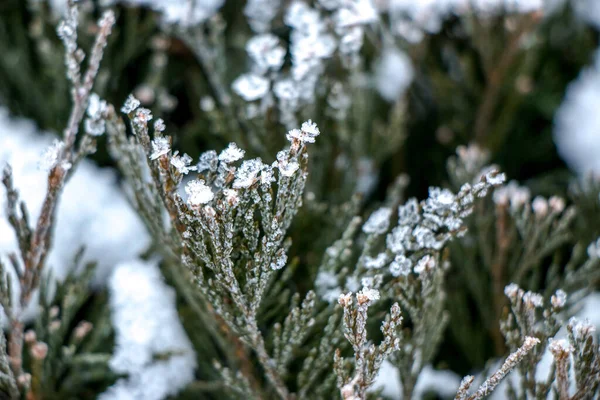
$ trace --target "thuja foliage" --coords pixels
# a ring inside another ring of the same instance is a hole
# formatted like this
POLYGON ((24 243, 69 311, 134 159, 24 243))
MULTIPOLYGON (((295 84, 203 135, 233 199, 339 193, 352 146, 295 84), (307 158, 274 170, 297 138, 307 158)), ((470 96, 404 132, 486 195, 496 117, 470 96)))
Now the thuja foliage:
POLYGON ((16 248, 0 257, 0 298, 6 335, 0 335, 0 391, 9 399, 152 398, 312 399, 423 398, 429 390, 441 397, 475 400, 496 394, 513 399, 594 399, 600 394, 600 350, 594 325, 573 315, 600 283, 600 242, 598 234, 600 187, 595 176, 567 187, 563 173, 522 183, 507 178, 531 178, 516 172, 506 153, 527 124, 518 113, 540 114, 545 131, 556 106, 552 94, 563 88, 532 85, 546 76, 543 55, 564 44, 547 31, 564 23, 563 32, 589 45, 594 35, 579 24, 568 25, 577 18, 568 6, 544 18, 534 1, 485 6, 474 0, 422 14, 393 2, 378 8, 369 0, 290 2, 249 0, 240 11, 235 2, 143 2, 144 10, 135 1, 54 5, 36 1, 6 5, 10 15, 27 16, 27 26, 0 24, 0 42, 9 57, 0 63, 0 97, 9 107, 63 133, 43 155, 40 165, 48 174, 40 211, 31 214, 19 193, 19 182, 9 164, 3 168, 4 216, 16 237, 16 248), (145 227, 151 243, 138 260, 116 266, 106 289, 93 284, 94 263, 84 264, 82 248, 64 280, 54 280, 47 256, 62 233, 56 229, 58 204, 79 164, 99 150, 98 160, 119 169, 124 191, 145 227), (35 70, 61 67, 49 92, 45 75, 28 94, 35 70), (435 144, 423 145, 419 130, 436 123, 435 144), (438 370, 450 368, 465 378, 442 378, 438 370), (20 71, 10 59, 22 52, 25 67, 20 71), (22 30, 28 32, 23 44, 9 44, 22 30), (57 39, 49 33, 58 14, 57 39), (142 52, 140 43, 151 36, 151 45, 142 52), (435 380, 444 380, 445 390, 436 389, 435 380))

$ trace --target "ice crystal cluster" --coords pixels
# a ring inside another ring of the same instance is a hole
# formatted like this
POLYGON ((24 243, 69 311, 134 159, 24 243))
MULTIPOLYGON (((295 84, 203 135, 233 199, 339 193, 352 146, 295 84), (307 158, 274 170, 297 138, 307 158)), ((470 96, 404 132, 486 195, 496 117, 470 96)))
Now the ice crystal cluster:
POLYGON ((0 13, 0 145, 2 211, 0 217, 0 302, 4 335, 0 335, 0 399, 344 399, 596 399, 600 394, 600 351, 597 309, 600 286, 600 191, 596 110, 599 97, 597 38, 597 1, 483 0, 318 0, 178 1, 172 0, 8 1, 0 13))

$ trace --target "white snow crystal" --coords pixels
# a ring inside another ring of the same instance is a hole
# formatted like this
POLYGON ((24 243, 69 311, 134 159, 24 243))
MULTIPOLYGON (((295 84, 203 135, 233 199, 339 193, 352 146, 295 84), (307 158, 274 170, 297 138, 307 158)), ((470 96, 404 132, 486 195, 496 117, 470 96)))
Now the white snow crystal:
POLYGON ((130 94, 126 100, 124 104, 121 109, 122 112, 126 114, 130 114, 132 112, 140 106, 140 101, 130 94))
POLYGON ((258 176, 262 169, 264 165, 259 157, 255 159, 249 160, 244 161, 241 165, 237 170, 235 175, 235 179, 232 186, 236 189, 241 188, 246 188, 250 187, 253 183, 257 181, 258 176))
POLYGON ((218 157, 219 160, 225 163, 231 163, 236 161, 244 157, 245 151, 239 148, 236 143, 231 142, 228 147, 221 152, 218 157))
POLYGON ((170 150, 170 142, 168 138, 162 136, 158 136, 151 142, 152 152, 150 156, 150 160, 155 160, 163 155, 167 154, 170 150))
POLYGON ((286 51, 279 43, 279 39, 274 34, 261 34, 253 37, 246 43, 246 50, 259 72, 263 73, 269 70, 276 71, 280 69, 283 64, 286 51))
POLYGON ((389 226, 391 214, 392 210, 386 207, 382 207, 372 213, 362 228, 363 232, 371 234, 380 234, 385 233, 389 226))
POLYGON ((64 142, 57 139, 54 139, 51 145, 44 150, 38 163, 39 169, 43 171, 48 172, 55 167, 61 152, 63 151, 64 146, 64 142))
POLYGON ((412 269, 412 261, 404 255, 400 254, 395 257, 394 261, 390 265, 390 272, 393 276, 397 277, 402 276, 408 276, 412 269))
POLYGON ((185 187, 185 191, 188 196, 187 200, 190 205, 195 206, 207 203, 214 199, 214 194, 210 188, 205 184, 204 180, 198 179, 200 180, 193 180, 188 182, 185 187))
POLYGON ((235 92, 246 101, 254 101, 262 98, 269 92, 269 80, 259 75, 251 73, 247 73, 240 76, 232 83, 232 87, 235 92))
POLYGON ((134 261, 118 264, 109 280, 111 315, 115 331, 115 350, 110 362, 111 368, 118 373, 127 374, 127 377, 120 379, 104 393, 98 397, 102 400, 136 399, 153 400, 161 400, 174 395, 194 379, 194 371, 196 367, 196 357, 192 346, 182 326, 177 312, 175 291, 164 283, 161 273, 155 262, 134 261))
POLYGON ((184 154, 183 156, 179 156, 176 152, 171 159, 170 163, 176 168, 178 172, 182 174, 186 174, 190 171, 194 171, 198 167, 190 166, 192 159, 188 154, 184 154))

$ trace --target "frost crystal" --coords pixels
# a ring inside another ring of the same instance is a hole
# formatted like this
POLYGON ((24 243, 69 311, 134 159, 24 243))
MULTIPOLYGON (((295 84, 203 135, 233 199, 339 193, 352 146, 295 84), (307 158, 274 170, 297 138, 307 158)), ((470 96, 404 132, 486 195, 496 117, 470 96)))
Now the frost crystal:
POLYGON ((151 160, 155 160, 163 155, 167 154, 170 150, 170 143, 168 138, 160 136, 156 138, 151 142, 152 150, 150 157, 151 160))
POLYGON ((245 151, 239 148, 236 143, 231 142, 228 147, 221 152, 218 157, 219 160, 225 163, 232 163, 244 157, 245 151))
POLYGON ((357 299, 360 305, 361 304, 366 302, 370 302, 375 301, 380 299, 380 295, 378 290, 370 288, 363 288, 361 291, 356 294, 357 299))
POLYGON ((126 114, 130 114, 131 113, 140 106, 140 101, 136 99, 133 95, 130 94, 121 109, 122 112, 126 114))
POLYGON ((394 260, 390 265, 390 271, 392 275, 396 277, 401 276, 408 276, 410 273, 412 268, 412 264, 411 260, 401 254, 396 256, 394 260))
POLYGON ((291 177, 299 168, 299 163, 294 159, 289 159, 289 154, 285 151, 280 151, 277 155, 277 165, 281 174, 287 177, 291 177))
POLYGON ((157 133, 163 133, 166 128, 165 124, 163 119, 159 118, 160 119, 155 120, 154 125, 154 131, 157 133))
POLYGON ((371 214, 369 218, 363 226, 363 232, 371 234, 381 234, 386 232, 389 227, 391 213, 391 209, 386 207, 382 207, 371 214))
POLYGON ((102 117, 107 109, 107 105, 105 101, 100 99, 99 95, 92 93, 89 97, 88 107, 86 111, 88 116, 84 122, 84 127, 87 134, 94 136, 99 136, 103 134, 105 130, 105 121, 102 117))
POLYGON ((212 190, 205 184, 204 180, 192 180, 186 184, 185 191, 188 196, 188 203, 193 206, 198 206, 210 202, 214 197, 212 190))
POLYGON ((269 70, 279 70, 283 64, 286 52, 284 48, 279 45, 279 40, 274 34, 261 34, 250 39, 246 45, 246 51, 252 59, 259 72, 263 73, 269 70))
POLYGON ((539 308, 543 307, 543 298, 540 294, 528 291, 523 296, 523 301, 528 307, 535 308, 539 308))
POLYGON ((562 290, 560 289, 556 291, 556 292, 551 298, 551 303, 554 308, 562 308, 566 305, 567 299, 567 294, 562 290))
POLYGON ((297 140, 303 143, 314 143, 316 138, 320 133, 317 125, 310 120, 303 123, 301 129, 294 129, 290 130, 286 136, 287 140, 290 141, 297 140))
POLYGON ((383 267, 389 259, 385 253, 380 253, 375 258, 367 256, 365 259, 365 267, 368 269, 379 269, 383 267))
POLYGON ((421 274, 428 271, 432 270, 436 266, 436 262, 434 258, 429 255, 425 256, 419 260, 414 268, 414 272, 418 274, 421 274))
POLYGON ((135 116, 133 120, 134 123, 144 125, 148 123, 153 117, 153 116, 150 110, 145 108, 138 108, 135 113, 135 116))
POLYGON ((198 164, 197 165, 197 172, 210 171, 216 171, 218 164, 218 157, 216 151, 210 150, 205 152, 200 155, 198 164))
POLYGON ((255 159, 244 161, 241 165, 237 170, 235 175, 235 179, 233 183, 233 188, 248 188, 257 181, 258 175, 261 171, 264 165, 259 157, 255 159))
POLYGON ((246 101, 254 101, 262 98, 269 92, 269 80, 259 75, 248 73, 240 76, 232 83, 232 87, 235 92, 246 101))
POLYGON ((189 155, 185 154, 183 156, 179 156, 176 152, 171 159, 170 163, 176 168, 178 172, 182 174, 186 174, 190 171, 196 170, 196 166, 190 167, 192 159, 189 155))
POLYGON ((415 225, 420 222, 419 209, 418 201, 414 198, 412 198, 403 205, 398 207, 398 225, 415 225))
POLYGON ((64 147, 64 143, 56 138, 51 145, 43 152, 40 159, 38 163, 38 167, 42 170, 47 172, 56 166, 60 155, 64 147))

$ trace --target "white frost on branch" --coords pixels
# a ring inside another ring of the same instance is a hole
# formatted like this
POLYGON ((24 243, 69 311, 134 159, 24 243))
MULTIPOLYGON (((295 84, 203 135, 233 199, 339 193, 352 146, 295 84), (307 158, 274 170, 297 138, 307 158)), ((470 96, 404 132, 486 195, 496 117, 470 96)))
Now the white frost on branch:
POLYGON ((196 367, 196 355, 180 321, 175 304, 176 298, 175 291, 164 283, 162 275, 155 262, 132 261, 119 264, 115 269, 109 281, 110 299, 116 346, 110 365, 115 372, 129 375, 118 381, 99 397, 100 400, 118 400, 131 399, 160 400, 174 395, 194 379, 194 371, 196 367))

